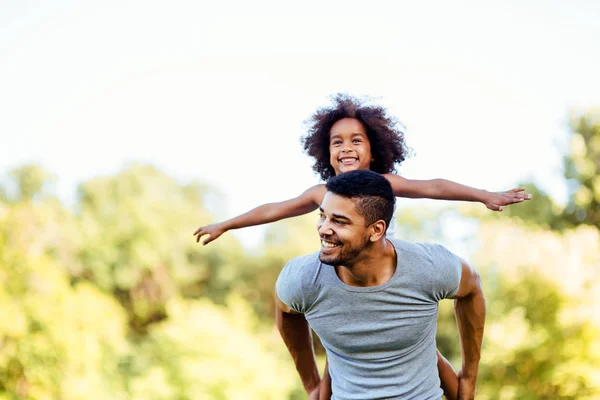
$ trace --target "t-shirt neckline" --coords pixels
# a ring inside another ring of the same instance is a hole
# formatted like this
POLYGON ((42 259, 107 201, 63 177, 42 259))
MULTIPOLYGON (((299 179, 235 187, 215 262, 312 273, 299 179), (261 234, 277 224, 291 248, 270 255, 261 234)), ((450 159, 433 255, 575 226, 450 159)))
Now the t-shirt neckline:
POLYGON ((389 238, 385 240, 387 240, 391 243, 395 251, 397 260, 396 263, 396 268, 393 275, 388 281, 381 285, 364 287, 362 286, 355 286, 349 285, 343 282, 337 274, 334 267, 328 264, 320 263, 325 266, 329 273, 336 286, 340 287, 346 290, 356 292, 375 292, 383 290, 390 286, 397 278, 400 274, 400 252, 398 247, 396 243, 389 238))

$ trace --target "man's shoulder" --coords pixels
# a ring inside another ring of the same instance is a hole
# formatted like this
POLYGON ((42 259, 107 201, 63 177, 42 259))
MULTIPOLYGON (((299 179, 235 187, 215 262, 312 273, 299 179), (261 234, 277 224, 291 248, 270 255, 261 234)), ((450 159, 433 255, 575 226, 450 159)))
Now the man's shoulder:
POLYGON ((457 292, 461 277, 461 259, 441 244, 428 242, 411 242, 400 240, 396 240, 393 242, 396 247, 399 260, 410 274, 413 280, 413 286, 418 286, 424 289, 426 293, 431 296, 432 300, 438 301, 444 298, 450 297, 457 292))
POLYGON ((307 279, 309 279, 314 276, 315 272, 320 267, 319 252, 315 252, 310 254, 294 257, 285 264, 279 275, 278 280, 285 280, 292 279, 298 282, 303 282, 307 279))
POLYGON ((316 268, 320 263, 319 256, 319 252, 315 252, 313 253, 295 257, 290 260, 286 263, 285 268, 300 268, 304 269, 309 268, 316 268))
POLYGON ((297 257, 290 260, 283 268, 278 277, 276 284, 277 295, 282 302, 295 311, 303 313, 309 308, 320 286, 316 284, 318 280, 320 263, 319 258, 319 252, 297 257))
POLYGON ((393 244, 395 248, 401 252, 406 255, 410 255, 417 256, 422 258, 431 259, 436 253, 445 248, 443 245, 437 243, 429 242, 413 242, 405 240, 393 238, 388 238, 393 244))

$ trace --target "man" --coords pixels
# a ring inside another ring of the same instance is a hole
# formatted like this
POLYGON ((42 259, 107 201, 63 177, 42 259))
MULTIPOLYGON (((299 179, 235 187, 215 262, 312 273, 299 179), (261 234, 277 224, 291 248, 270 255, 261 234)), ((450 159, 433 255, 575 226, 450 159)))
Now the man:
POLYGON ((442 395, 436 363, 436 330, 438 302, 445 298, 454 298, 464 364, 459 374, 459 399, 473 399, 474 395, 485 319, 485 303, 479 276, 473 268, 440 245, 408 242, 384 237, 394 210, 395 198, 389 182, 376 172, 362 170, 344 173, 329 180, 326 194, 320 207, 320 217, 317 225, 321 241, 321 251, 291 260, 281 272, 276 284, 277 320, 278 327, 292 357, 310 399, 318 398, 321 383, 315 360, 309 326, 316 332, 326 350, 333 399, 440 399, 442 395))

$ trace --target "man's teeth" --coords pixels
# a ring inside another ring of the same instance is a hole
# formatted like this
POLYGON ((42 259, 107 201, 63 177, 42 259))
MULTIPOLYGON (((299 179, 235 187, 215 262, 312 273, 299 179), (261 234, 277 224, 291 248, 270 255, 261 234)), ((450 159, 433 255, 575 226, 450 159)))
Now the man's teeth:
POLYGON ((331 248, 336 246, 337 245, 332 243, 326 242, 322 240, 322 246, 325 247, 331 248))

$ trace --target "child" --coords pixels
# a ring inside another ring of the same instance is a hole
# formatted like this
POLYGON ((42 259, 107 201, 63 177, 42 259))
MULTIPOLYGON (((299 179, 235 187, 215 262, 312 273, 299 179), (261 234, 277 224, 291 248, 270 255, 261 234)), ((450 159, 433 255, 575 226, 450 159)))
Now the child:
MULTIPOLYGON (((445 179, 422 180, 410 180, 395 174, 395 164, 399 164, 405 159, 407 152, 403 132, 399 129, 397 121, 388 115, 386 109, 380 106, 369 106, 348 95, 338 94, 333 99, 333 106, 319 109, 308 121, 310 125, 307 135, 302 138, 304 150, 316 160, 312 168, 325 181, 334 176, 346 172, 359 169, 369 169, 382 174, 390 181, 395 195, 399 197, 470 201, 476 201, 485 204, 488 209, 501 212, 504 206, 530 199, 530 195, 523 193, 523 188, 513 189, 507 192, 495 193, 466 186, 445 179)), ((202 241, 204 246, 216 239, 228 230, 269 223, 283 219, 310 213, 319 207, 326 192, 325 184, 319 184, 308 189, 295 198, 279 202, 264 204, 232 219, 199 228, 195 232, 197 242, 205 235, 209 236, 202 241)), ((450 363, 438 352, 438 367, 443 388, 446 396, 451 399, 457 398, 458 378, 450 363)), ((394 218, 386 234, 390 237, 394 235, 394 218)), ((329 379, 326 372, 324 381, 329 379)))

